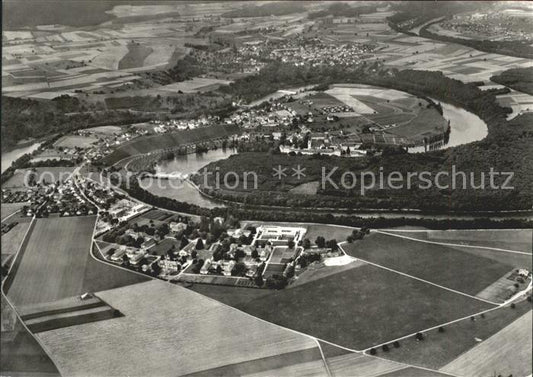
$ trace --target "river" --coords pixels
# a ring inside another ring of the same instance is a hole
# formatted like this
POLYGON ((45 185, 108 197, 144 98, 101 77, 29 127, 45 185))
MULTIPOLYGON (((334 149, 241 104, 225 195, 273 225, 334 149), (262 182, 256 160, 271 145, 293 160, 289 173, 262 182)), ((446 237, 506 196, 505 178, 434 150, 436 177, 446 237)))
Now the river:
POLYGON ((3 173, 6 169, 10 167, 13 162, 25 154, 31 153, 37 149, 43 143, 37 142, 26 146, 17 148, 12 150, 8 152, 2 153, 1 158, 1 172, 3 173))
MULTIPOLYGON (((218 202, 211 200, 200 194, 198 190, 190 183, 187 180, 179 178, 157 179, 146 178, 143 182, 147 190, 155 195, 167 197, 206 208, 223 207, 224 205, 218 202)), ((199 154, 178 155, 173 160, 162 162, 155 167, 156 174, 167 175, 188 175, 198 171, 209 163, 224 159, 238 152, 233 148, 227 148, 225 149, 218 149, 199 154)))
MULTIPOLYGON (((445 119, 450 121, 450 126, 451 130, 448 143, 444 145, 439 145, 434 149, 444 149, 477 141, 484 139, 488 134, 488 129, 486 123, 476 115, 456 106, 446 103, 440 102, 443 110, 443 116, 445 119)), ((418 153, 425 152, 424 147, 420 145, 420 147, 409 148, 409 153, 418 153)), ((436 102, 440 101, 434 100, 436 102)))

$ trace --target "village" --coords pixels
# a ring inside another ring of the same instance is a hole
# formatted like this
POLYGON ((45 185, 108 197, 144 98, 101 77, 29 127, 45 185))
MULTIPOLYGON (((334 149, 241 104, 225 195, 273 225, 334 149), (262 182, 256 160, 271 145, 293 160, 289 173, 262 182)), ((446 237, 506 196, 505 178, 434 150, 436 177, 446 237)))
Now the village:
POLYGON ((196 284, 208 284, 256 288, 282 289, 293 281, 312 263, 321 263, 330 258, 342 258, 344 254, 339 248, 336 240, 327 240, 319 235, 313 242, 305 237, 307 228, 273 224, 249 225, 239 227, 240 223, 232 219, 216 218, 212 219, 202 218, 198 221, 193 221, 190 217, 145 207, 142 212, 119 218, 111 210, 100 214, 100 217, 112 219, 108 227, 96 226, 104 231, 96 232, 97 238, 95 243, 98 254, 104 261, 175 283, 196 284))
POLYGON ((447 32, 453 32, 468 38, 477 39, 481 39, 489 36, 491 39, 509 41, 518 40, 529 41, 533 40, 532 33, 533 31, 529 17, 527 13, 516 10, 504 10, 506 11, 475 12, 459 14, 452 17, 442 22, 438 25, 440 28, 435 27, 435 30, 442 30, 444 35, 447 32))

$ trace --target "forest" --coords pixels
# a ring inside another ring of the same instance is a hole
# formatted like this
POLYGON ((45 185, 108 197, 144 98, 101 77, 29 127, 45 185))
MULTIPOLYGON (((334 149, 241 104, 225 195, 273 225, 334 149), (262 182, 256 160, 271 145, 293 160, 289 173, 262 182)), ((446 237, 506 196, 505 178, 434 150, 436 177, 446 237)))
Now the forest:
POLYGON ((319 213, 311 211, 300 211, 294 208, 286 211, 267 209, 250 209, 239 207, 219 207, 211 209, 203 208, 173 199, 154 195, 145 190, 138 185, 136 178, 132 178, 129 187, 123 186, 124 190, 133 197, 153 206, 180 212, 208 217, 216 217, 233 218, 237 220, 244 220, 253 219, 257 221, 300 222, 310 222, 372 228, 379 228, 399 226, 418 226, 430 229, 511 229, 529 228, 533 227, 533 221, 524 219, 510 219, 494 220, 487 218, 476 218, 472 220, 448 219, 443 220, 427 218, 408 218, 404 217, 390 218, 381 217, 367 218, 355 215, 335 216, 329 213, 319 213))
POLYGON ((507 86, 515 90, 532 95, 533 95, 533 67, 526 68, 516 68, 507 70, 497 75, 491 77, 490 80, 499 84, 507 86))
POLYGON ((83 103, 74 97, 64 95, 49 101, 41 101, 3 96, 1 102, 1 142, 2 150, 14 147, 19 141, 30 138, 42 138, 57 133, 65 133, 80 129, 101 125, 120 124, 126 124, 134 121, 151 120, 153 116, 144 118, 140 114, 127 111, 87 111, 83 103))
POLYGON ((222 14, 221 17, 226 18, 262 17, 275 16, 280 16, 294 13, 305 12, 305 7, 297 1, 288 1, 284 2, 277 2, 265 3, 261 5, 252 5, 244 6, 240 9, 232 10, 222 14))
POLYGON ((330 16, 331 15, 335 17, 357 17, 362 14, 366 14, 376 12, 376 5, 365 5, 352 7, 350 4, 344 3, 333 3, 327 7, 329 8, 320 11, 314 12, 309 13, 308 19, 313 19, 330 16))

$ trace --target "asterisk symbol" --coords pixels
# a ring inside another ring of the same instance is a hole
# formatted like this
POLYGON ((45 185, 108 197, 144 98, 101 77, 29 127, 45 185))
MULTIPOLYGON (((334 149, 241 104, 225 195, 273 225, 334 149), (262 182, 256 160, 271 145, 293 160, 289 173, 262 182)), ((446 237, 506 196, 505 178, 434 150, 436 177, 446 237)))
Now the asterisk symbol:
POLYGON ((282 178, 283 177, 287 175, 285 172, 286 169, 287 171, 287 168, 284 168, 280 165, 279 164, 277 168, 273 168, 274 172, 273 177, 276 177, 281 180, 282 178))
POLYGON ((297 179, 301 179, 301 178, 306 176, 304 173, 304 172, 306 169, 307 168, 303 168, 299 165, 297 165, 297 168, 293 168, 291 169, 295 172, 291 175, 297 177, 297 179))

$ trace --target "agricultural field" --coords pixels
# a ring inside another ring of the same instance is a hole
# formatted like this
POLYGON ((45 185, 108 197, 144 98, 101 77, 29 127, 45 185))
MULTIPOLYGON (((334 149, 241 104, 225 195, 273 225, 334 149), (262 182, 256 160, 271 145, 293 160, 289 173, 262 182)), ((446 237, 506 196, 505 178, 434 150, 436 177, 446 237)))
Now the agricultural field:
POLYGON ((517 266, 502 263, 490 259, 459 251, 443 245, 428 244, 423 242, 415 241, 381 233, 373 233, 360 241, 342 246, 346 253, 354 257, 423 279, 439 285, 465 293, 475 295, 517 266))
POLYGON ((326 358, 330 371, 333 376, 387 376, 391 373, 404 369, 404 365, 394 362, 365 355, 358 353, 351 353, 343 355, 326 358))
POLYGON ((160 44, 150 46, 153 51, 144 59, 143 64, 143 68, 145 69, 164 68, 165 66, 172 67, 176 62, 178 60, 186 56, 189 51, 189 49, 185 47, 160 44))
POLYGON ((0 211, 1 215, 1 220, 2 222, 9 216, 18 211, 24 206, 28 204, 27 202, 23 202, 19 203, 1 203, 1 207, 0 211))
POLYGON ((478 246, 516 251, 528 253, 533 253, 533 230, 529 229, 505 229, 489 230, 480 229, 476 230, 445 230, 447 231, 435 230, 407 231, 397 232, 393 230, 387 230, 387 232, 427 241, 447 243, 459 245, 478 246))
POLYGON ((142 45, 137 43, 131 43, 127 45, 128 50, 127 54, 122 57, 118 64, 118 69, 122 69, 135 68, 142 67, 145 60, 153 51, 152 47, 142 45))
POLYGON ((33 337, 24 327, 15 315, 2 294, 2 331, 0 339, 0 346, 2 351, 0 354, 0 372, 4 375, 33 375, 60 376, 59 372, 52 361, 33 337), (8 329, 3 326, 9 321, 7 312, 13 313, 11 319, 13 325, 8 329))
MULTIPOLYGON (((140 73, 172 67, 189 52, 189 48, 184 46, 201 28, 207 25, 206 21, 196 22, 191 29, 180 23, 175 22, 189 19, 198 21, 210 12, 220 14, 235 7, 234 3, 207 6, 203 4, 145 5, 121 5, 111 10, 104 19, 110 18, 111 22, 98 25, 91 25, 90 29, 84 30, 58 25, 47 27, 32 25, 29 31, 7 31, 3 37, 3 56, 2 61, 3 93, 14 97, 48 99, 64 94, 76 96, 81 91, 85 92, 98 91, 105 89, 113 90, 113 86, 124 84, 129 85, 134 84, 142 77, 131 73, 140 73)), ((83 19, 88 15, 84 14, 78 18, 83 19)), ((87 11, 91 16, 93 11, 87 11)))
POLYGON ((272 291, 263 289, 255 289, 231 286, 200 284, 195 284, 191 285, 186 285, 186 288, 230 306, 233 306, 250 301, 254 299, 267 296, 273 293, 272 291))
POLYGON ((149 375, 168 376, 183 375, 222 367, 228 364, 236 364, 317 348, 316 341, 306 336, 297 334, 254 318, 184 288, 155 280, 148 282, 106 291, 96 292, 96 296, 123 313, 123 317, 44 332, 37 335, 47 349, 53 354, 59 369, 64 375, 79 375, 89 370, 96 375, 119 375, 142 376, 149 375), (200 363, 198 357, 200 351, 205 356, 200 363), (168 352, 169 349, 179 349, 180 353, 168 352))
POLYGON ((436 133, 440 135, 446 130, 447 125, 446 121, 436 109, 427 109, 428 102, 404 92, 365 85, 353 84, 334 84, 326 93, 354 109, 354 115, 364 118, 367 124, 379 130, 384 130, 394 135, 414 140, 436 133))
POLYGON ((84 136, 69 135, 63 137, 54 143, 54 147, 71 148, 88 148, 94 143, 99 140, 96 137, 84 136))
POLYGON ((17 218, 15 221, 18 223, 6 233, 1 236, 1 261, 2 267, 7 259, 12 257, 19 249, 26 234, 30 226, 31 218, 17 218))
POLYGON ((195 93, 204 91, 208 91, 223 85, 229 85, 232 81, 209 78, 196 77, 189 80, 179 82, 163 86, 158 88, 160 90, 166 91, 174 93, 180 92, 185 93, 195 93))
POLYGON ((118 271, 112 267, 96 261, 90 255, 90 251, 95 220, 94 216, 84 217, 52 217, 35 220, 35 225, 18 257, 11 275, 12 277, 5 287, 8 296, 15 306, 20 306, 57 300, 63 298, 101 289, 107 289, 146 280, 140 276, 123 271, 118 271), (50 279, 50 276, 62 276, 62 279, 50 279))
POLYGON ((310 376, 324 376, 326 369, 318 348, 305 349, 307 350, 293 352, 230 365, 190 374, 186 376, 191 377, 230 376, 238 376, 251 375, 259 377, 262 376, 266 377, 271 376, 297 376, 301 375, 310 376))
POLYGON ((35 225, 24 248, 18 258, 13 280, 8 289, 8 296, 16 306, 56 300, 60 298, 80 294, 82 281, 79 277, 85 272, 85 264, 90 248, 95 217, 89 217, 37 219, 35 225), (49 279, 49 276, 61 276, 64 271, 72 271, 64 282, 60 279, 54 280, 49 279), (43 252, 50 254, 45 259, 43 252))
POLYGON ((292 193, 295 194, 313 195, 316 194, 318 189, 320 186, 320 182, 316 181, 312 182, 304 183, 303 184, 296 186, 288 191, 292 193))
POLYGON ((89 128, 85 129, 86 132, 92 132, 92 133, 105 135, 107 136, 116 134, 121 132, 122 128, 118 126, 101 126, 97 127, 89 128))
POLYGON ((301 286, 313 281, 325 278, 351 269, 360 267, 365 265, 365 263, 350 257, 343 257, 339 258, 330 258, 328 262, 313 263, 307 267, 303 272, 299 274, 296 280, 289 285, 286 289, 291 289, 295 287, 301 286), (328 265, 330 260, 334 260, 342 262, 332 265, 328 265))
POLYGON ((530 310, 519 318, 494 335, 477 346, 473 348, 442 368, 442 371, 456 375, 466 375, 476 377, 485 376, 495 372, 504 375, 524 376, 531 372, 532 358, 531 350, 532 348, 532 312, 530 310))
POLYGON ((92 64, 96 67, 108 70, 118 70, 121 62, 126 56, 130 52, 127 46, 119 44, 115 46, 110 46, 105 50, 101 53, 95 56, 92 60, 92 64))
POLYGON ((360 350, 451 320, 487 309, 494 306, 478 300, 469 298, 402 275, 369 265, 362 265, 296 287, 275 292, 269 295, 238 304, 237 308, 270 322, 312 335, 318 338, 352 349, 360 350))
POLYGON ((407 36, 403 34, 393 34, 386 37, 386 47, 380 51, 380 55, 386 60, 386 64, 393 67, 426 70, 438 70, 443 72, 446 76, 468 82, 482 81, 489 82, 491 77, 511 68, 524 68, 532 66, 528 59, 479 51, 469 47, 422 38, 415 36, 407 36))
MULTIPOLYGON (((522 300, 513 310, 508 306, 487 312, 483 316, 479 315, 475 316, 473 320, 469 318, 444 326, 444 332, 439 332, 437 328, 424 333, 424 341, 418 341, 413 337, 401 339, 399 348, 390 347, 390 352, 385 352, 379 349, 377 356, 399 362, 434 369, 441 369, 452 362, 478 347, 484 346, 485 341, 489 340, 501 331, 525 316, 531 316, 531 303, 522 300)), ((455 375, 471 375, 467 374, 450 372, 455 375)), ((510 344, 517 346, 518 342, 511 341, 510 344)), ((524 328, 523 335, 527 334, 527 328, 524 328)))

